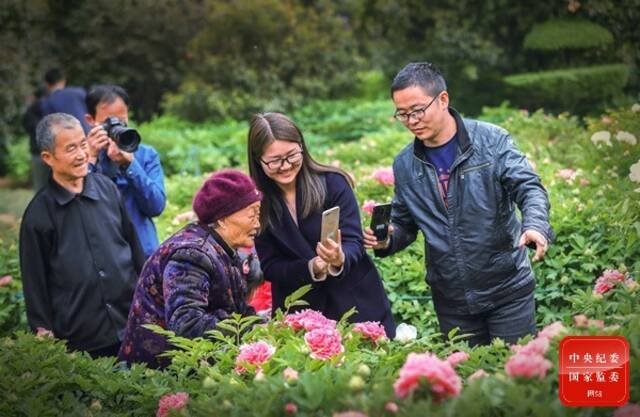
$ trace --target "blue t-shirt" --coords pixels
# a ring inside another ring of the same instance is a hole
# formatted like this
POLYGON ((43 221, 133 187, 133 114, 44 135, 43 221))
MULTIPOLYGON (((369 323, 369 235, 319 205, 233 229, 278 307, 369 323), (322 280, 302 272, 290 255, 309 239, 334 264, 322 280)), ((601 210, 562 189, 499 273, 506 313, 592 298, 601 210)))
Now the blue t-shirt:
POLYGON ((457 133, 449 141, 444 144, 437 147, 425 147, 425 157, 427 161, 434 165, 438 179, 439 190, 445 204, 448 207, 447 194, 451 165, 452 166, 456 156, 458 145, 457 133))

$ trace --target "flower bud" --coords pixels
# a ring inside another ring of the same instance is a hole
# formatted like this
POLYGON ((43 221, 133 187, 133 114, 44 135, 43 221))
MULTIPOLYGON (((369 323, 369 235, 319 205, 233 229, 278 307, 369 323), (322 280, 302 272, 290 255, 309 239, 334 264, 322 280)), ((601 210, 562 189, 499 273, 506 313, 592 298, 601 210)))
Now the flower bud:
POLYGON ((216 383, 214 379, 208 376, 204 378, 203 383, 203 387, 207 389, 211 389, 215 388, 217 384, 216 383))
POLYGON ((348 385, 351 390, 356 391, 362 390, 365 386, 365 381, 360 376, 356 375, 350 378, 348 385))
POLYGON ((367 378, 368 377, 370 376, 371 372, 370 368, 365 364, 360 364, 357 369, 357 373, 363 377, 367 378))

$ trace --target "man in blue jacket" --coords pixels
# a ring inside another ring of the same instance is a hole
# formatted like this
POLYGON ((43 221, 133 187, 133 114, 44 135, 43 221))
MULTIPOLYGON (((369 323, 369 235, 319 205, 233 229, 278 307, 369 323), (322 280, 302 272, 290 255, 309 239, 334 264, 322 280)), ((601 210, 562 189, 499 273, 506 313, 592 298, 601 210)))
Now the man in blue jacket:
POLYGON ((390 237, 384 242, 378 242, 369 227, 365 232, 365 247, 374 249, 377 256, 385 257, 403 249, 415 240, 419 229, 424 234, 427 275, 441 331, 445 336, 455 327, 460 327, 460 333, 469 334, 469 345, 489 344, 496 336, 510 343, 536 331, 534 295, 535 279, 525 246, 535 246, 534 262, 542 259, 554 234, 548 221, 549 203, 546 191, 525 157, 516 147, 507 131, 497 126, 474 120, 464 119, 451 107, 445 81, 441 73, 430 63, 410 63, 397 74, 391 86, 391 93, 396 109, 395 116, 415 137, 414 141, 402 150, 395 159, 393 166, 395 181, 390 237), (516 204, 522 215, 522 223, 516 215, 516 204))
POLYGON ((151 146, 140 144, 134 153, 122 151, 101 126, 110 117, 116 117, 127 125, 129 99, 125 89, 115 85, 100 85, 92 87, 86 97, 86 104, 88 112, 85 116, 86 122, 92 127, 88 135, 89 166, 91 171, 99 172, 109 177, 115 182, 123 197, 127 211, 133 223, 146 258, 148 258, 159 245, 156 229, 152 218, 161 214, 165 206, 166 200, 162 167, 158 153, 151 146))
POLYGON ((47 71, 44 78, 49 93, 47 97, 43 99, 40 105, 41 117, 55 113, 62 113, 71 114, 79 120, 86 135, 90 127, 87 123, 84 118, 86 111, 85 99, 86 95, 85 88, 66 86, 66 77, 62 71, 56 67, 47 71))

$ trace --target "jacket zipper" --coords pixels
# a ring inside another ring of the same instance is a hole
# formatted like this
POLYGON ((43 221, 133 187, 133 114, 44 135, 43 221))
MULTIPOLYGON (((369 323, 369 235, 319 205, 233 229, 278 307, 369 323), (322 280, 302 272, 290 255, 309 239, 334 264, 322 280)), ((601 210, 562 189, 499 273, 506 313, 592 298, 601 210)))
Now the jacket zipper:
POLYGON ((480 169, 491 165, 491 162, 487 162, 477 166, 471 167, 461 170, 460 175, 462 180, 464 178, 464 174, 468 172, 480 169))
MULTIPOLYGON (((437 194, 440 198, 439 199, 441 206, 445 213, 449 212, 448 211, 447 207, 441 194, 440 193, 437 175, 436 171, 434 166, 428 162, 421 159, 414 155, 413 156, 413 157, 429 168, 434 174, 435 182, 436 180, 435 189, 437 194)), ((431 176, 427 174, 425 174, 429 177, 431 176)), ((433 182, 431 185, 433 186, 433 182)))

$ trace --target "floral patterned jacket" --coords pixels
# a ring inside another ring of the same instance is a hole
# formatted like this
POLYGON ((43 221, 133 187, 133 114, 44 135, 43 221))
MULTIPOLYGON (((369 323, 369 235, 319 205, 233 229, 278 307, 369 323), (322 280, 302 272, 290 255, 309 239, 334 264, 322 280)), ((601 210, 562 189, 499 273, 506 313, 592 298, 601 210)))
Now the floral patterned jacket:
POLYGON ((218 322, 227 318, 233 313, 252 316, 256 311, 246 303, 247 283, 242 273, 240 260, 236 253, 227 246, 218 235, 205 226, 196 223, 187 225, 164 242, 146 262, 139 278, 128 318, 127 326, 118 357, 130 363, 145 362, 151 367, 165 367, 168 363, 167 358, 160 358, 156 355, 172 348, 165 337, 141 326, 153 324, 174 332, 179 336, 191 338, 203 336, 205 332, 214 328, 218 322))

